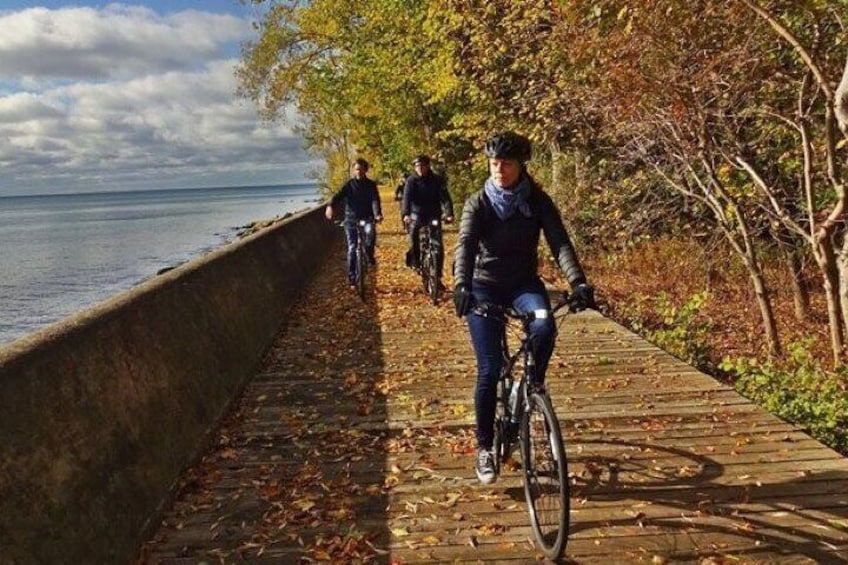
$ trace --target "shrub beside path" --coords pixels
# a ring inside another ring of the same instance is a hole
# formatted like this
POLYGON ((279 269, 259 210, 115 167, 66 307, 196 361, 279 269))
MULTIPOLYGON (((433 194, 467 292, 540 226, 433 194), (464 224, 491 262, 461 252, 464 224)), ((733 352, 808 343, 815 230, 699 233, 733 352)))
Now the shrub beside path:
MULTIPOLYGON (((139 563, 185 564, 208 563, 528 563, 542 559, 534 547, 518 471, 507 472, 491 487, 478 486, 474 473, 473 392, 475 365, 464 322, 455 318, 449 296, 436 307, 427 302, 416 274, 402 266, 406 240, 388 191, 383 193, 385 220, 379 227, 377 260, 364 303, 347 290, 342 244, 304 293, 265 359, 225 418, 204 455, 179 480, 172 505, 164 511, 158 529, 140 550, 139 563)), ((547 378, 564 430, 573 484, 570 540, 565 561, 579 563, 848 563, 848 460, 594 311, 564 319, 547 378)), ((447 233, 449 267, 455 232, 447 233)))

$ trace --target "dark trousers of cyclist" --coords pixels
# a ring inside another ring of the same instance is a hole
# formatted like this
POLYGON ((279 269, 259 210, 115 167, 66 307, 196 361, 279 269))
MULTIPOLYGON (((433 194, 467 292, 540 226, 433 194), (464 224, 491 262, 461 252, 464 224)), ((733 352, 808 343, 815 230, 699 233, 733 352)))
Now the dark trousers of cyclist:
MULTIPOLYGON (((477 361, 478 372, 475 391, 476 431, 478 446, 491 451, 493 440, 493 428, 497 399, 497 383, 503 363, 501 344, 501 337, 503 330, 503 321, 489 317, 481 316, 472 312, 466 317, 477 361)), ((551 307, 543 283, 536 277, 533 281, 509 292, 486 285, 473 283, 472 292, 475 301, 492 303, 512 307, 521 314, 543 309, 550 311, 551 307)), ((554 347, 556 332, 556 326, 551 315, 546 318, 533 320, 529 328, 529 337, 536 364, 536 381, 544 383, 544 375, 554 347)), ((524 367, 516 367, 516 378, 524 367)))
MULTIPOLYGON (((355 283, 356 267, 356 249, 358 242, 358 234, 357 227, 353 222, 349 222, 345 225, 345 229, 347 244, 347 254, 348 276, 350 284, 355 283)), ((365 250, 369 259, 373 264, 376 240, 376 235, 373 221, 369 221, 362 227, 365 235, 365 250)))
MULTIPOLYGON (((409 232, 409 240, 410 248, 407 254, 407 266, 421 267, 420 260, 420 233, 422 226, 427 225, 429 221, 413 216, 413 220, 409 232)), ((444 254, 442 251, 442 234, 441 223, 436 226, 429 225, 430 241, 431 249, 439 249, 440 251, 437 256, 437 269, 440 279, 443 273, 444 254)))

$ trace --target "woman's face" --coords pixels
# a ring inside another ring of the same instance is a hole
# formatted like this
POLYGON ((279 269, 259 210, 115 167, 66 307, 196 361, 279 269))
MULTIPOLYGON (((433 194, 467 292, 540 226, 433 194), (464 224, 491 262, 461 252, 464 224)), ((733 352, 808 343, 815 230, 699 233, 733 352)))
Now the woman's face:
POLYGON ((511 189, 517 182, 521 173, 521 167, 517 160, 507 159, 491 158, 489 161, 490 174, 494 182, 499 188, 506 189, 511 189))

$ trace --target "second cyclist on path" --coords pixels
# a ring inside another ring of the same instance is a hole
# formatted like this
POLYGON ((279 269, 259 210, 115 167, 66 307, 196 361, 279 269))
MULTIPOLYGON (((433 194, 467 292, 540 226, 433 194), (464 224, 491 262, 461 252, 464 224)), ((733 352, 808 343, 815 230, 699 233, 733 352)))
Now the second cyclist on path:
POLYGON ((325 210, 326 219, 333 220, 334 209, 344 201, 345 206, 344 221, 347 244, 347 256, 348 278, 351 288, 355 290, 356 262, 356 250, 358 238, 357 224, 360 220, 364 220, 365 247, 369 262, 373 265, 377 262, 375 257, 376 235, 375 221, 382 221, 382 213, 379 195, 376 183, 366 175, 370 165, 365 159, 357 158, 353 166, 353 177, 344 184, 333 196, 325 210))
MULTIPOLYGON (((419 233, 421 226, 429 224, 431 220, 440 220, 443 216, 446 222, 453 222, 453 203, 444 177, 432 171, 430 158, 426 155, 419 155, 413 162, 415 172, 407 178, 402 201, 402 215, 403 221, 409 228, 409 249, 406 255, 406 265, 413 268, 419 269, 420 252, 419 233)), ((443 249, 441 229, 431 231, 431 240, 434 240, 439 249, 443 249)), ((438 264, 439 280, 443 271, 444 253, 440 253, 438 264)))

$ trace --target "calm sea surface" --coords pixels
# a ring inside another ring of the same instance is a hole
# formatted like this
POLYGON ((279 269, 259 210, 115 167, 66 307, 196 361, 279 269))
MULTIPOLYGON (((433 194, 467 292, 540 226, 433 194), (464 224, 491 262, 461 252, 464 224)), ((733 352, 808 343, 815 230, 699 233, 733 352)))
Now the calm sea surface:
POLYGON ((242 227, 250 223, 317 205, 319 197, 314 184, 252 187, 157 190, 103 193, 0 197, 0 346, 120 292, 154 275, 162 268, 173 266, 200 255, 234 239, 242 227))

